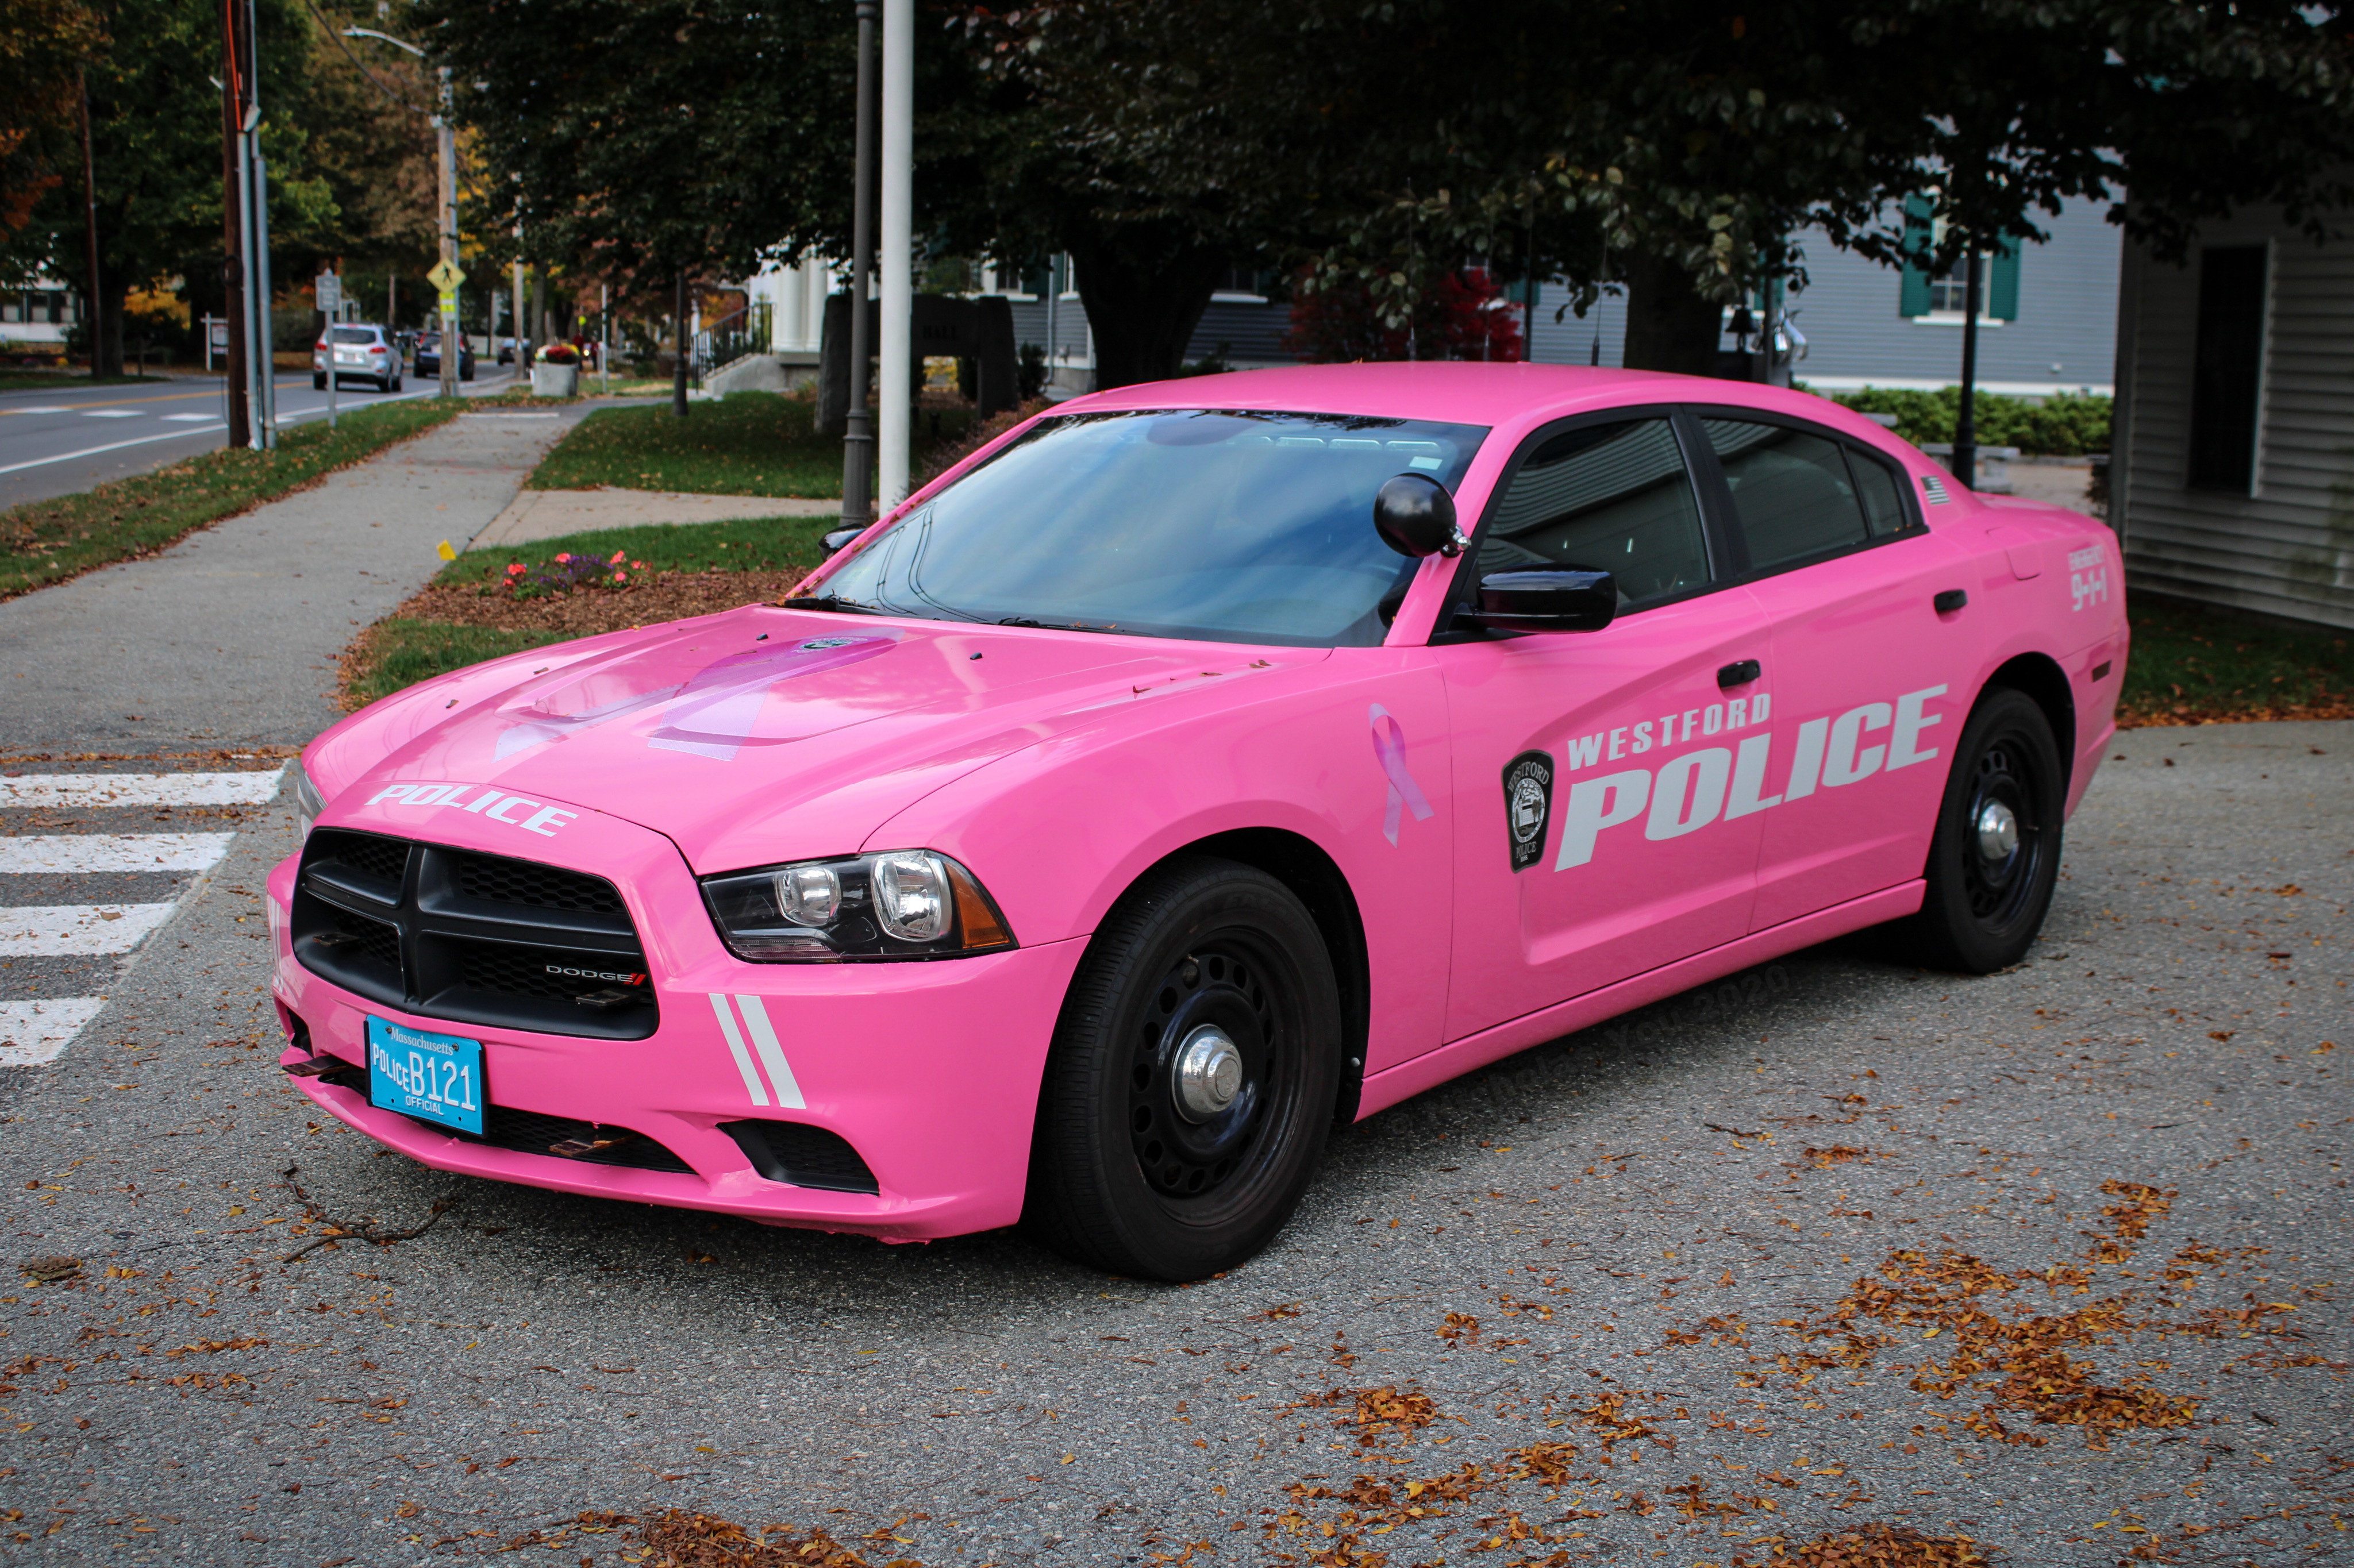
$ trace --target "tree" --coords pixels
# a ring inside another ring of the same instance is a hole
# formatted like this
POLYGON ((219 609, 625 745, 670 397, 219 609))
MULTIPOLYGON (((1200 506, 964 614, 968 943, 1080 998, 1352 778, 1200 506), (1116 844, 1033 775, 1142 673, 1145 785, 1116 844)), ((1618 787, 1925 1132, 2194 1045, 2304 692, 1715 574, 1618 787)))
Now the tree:
POLYGON ((43 194, 65 183, 68 168, 80 163, 69 127, 78 113, 80 68, 107 42, 97 16, 77 0, 0 0, 0 272, 23 272, 28 258, 16 251, 9 241, 32 222, 35 206, 43 194))
POLYGON ((1998 238, 2041 238, 2038 218, 2070 196, 2106 197, 2128 231, 2179 249, 2200 219, 2245 201, 2277 201, 2309 218, 2346 198, 2353 74, 2340 6, 2260 0, 2222 9, 2163 0, 1501 0, 1476 9, 1427 0, 1043 0, 1022 23, 1026 70, 1066 112, 1063 139, 1119 167, 1161 207, 1247 214, 1308 249, 1313 286, 1362 287, 1397 322, 1438 270, 1474 257, 1571 281, 1583 302, 1605 284, 1629 293, 1628 364, 1704 372, 1713 367, 1721 306, 1802 267, 1795 236, 1807 228, 1886 262, 1920 250, 1901 198, 1931 191, 1945 226, 1926 260, 1943 263, 1998 238), (1076 18, 1123 41, 1119 48, 1055 50, 1056 38, 1083 31, 1076 18))

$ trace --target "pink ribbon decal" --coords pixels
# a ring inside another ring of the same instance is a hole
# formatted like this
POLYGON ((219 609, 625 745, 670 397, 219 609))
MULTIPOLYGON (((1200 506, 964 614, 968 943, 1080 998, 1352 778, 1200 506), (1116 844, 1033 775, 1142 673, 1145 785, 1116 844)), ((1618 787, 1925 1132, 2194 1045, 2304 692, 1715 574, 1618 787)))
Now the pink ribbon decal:
POLYGON ((1373 745, 1377 760, 1388 782, 1384 825, 1384 835, 1390 844, 1397 845, 1403 807, 1411 809, 1416 821, 1430 819, 1434 810, 1406 768, 1405 739, 1400 723, 1377 703, 1370 707, 1373 745))

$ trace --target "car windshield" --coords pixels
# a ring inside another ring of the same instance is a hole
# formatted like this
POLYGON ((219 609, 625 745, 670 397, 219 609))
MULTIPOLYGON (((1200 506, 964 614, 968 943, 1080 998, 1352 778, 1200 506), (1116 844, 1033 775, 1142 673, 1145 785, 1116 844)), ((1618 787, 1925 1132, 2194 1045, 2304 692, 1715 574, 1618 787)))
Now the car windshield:
POLYGON ((1317 646, 1378 645, 1417 565, 1384 545, 1372 524, 1373 493, 1396 473, 1426 473, 1454 491, 1486 432, 1485 427, 1357 416, 1207 410, 1144 410, 1070 415, 1048 419, 899 522, 823 582, 819 593, 842 604, 913 617, 1035 625, 1152 636, 1317 646))

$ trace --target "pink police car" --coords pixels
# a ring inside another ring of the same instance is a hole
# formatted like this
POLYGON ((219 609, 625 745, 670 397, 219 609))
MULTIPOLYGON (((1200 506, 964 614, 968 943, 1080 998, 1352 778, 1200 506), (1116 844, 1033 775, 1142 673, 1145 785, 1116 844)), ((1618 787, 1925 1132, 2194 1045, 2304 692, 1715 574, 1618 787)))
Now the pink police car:
POLYGON ((1249 1257, 1295 1208, 1330 1129, 1523 1048, 1797 948, 1885 923, 1922 964, 1986 972, 2019 959, 2046 915, 2070 813, 2109 739, 2127 636, 2113 538, 2073 512, 1976 497, 1883 429, 1811 396, 1699 379, 1549 366, 1444 364, 1278 369, 1129 388, 1071 401, 1009 434, 842 547, 791 599, 514 655, 420 684, 340 723, 303 756, 304 844, 269 882, 287 1071, 335 1118, 438 1170, 904 1241, 1025 1223, 1068 1254, 1129 1276, 1193 1278, 1249 1257))

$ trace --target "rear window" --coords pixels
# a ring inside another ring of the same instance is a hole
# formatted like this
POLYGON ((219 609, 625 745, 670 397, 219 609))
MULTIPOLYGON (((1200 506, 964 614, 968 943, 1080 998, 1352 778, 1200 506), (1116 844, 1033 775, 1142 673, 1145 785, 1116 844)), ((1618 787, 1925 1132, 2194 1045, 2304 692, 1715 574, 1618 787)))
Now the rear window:
POLYGON ((339 344, 375 344, 378 340, 377 329, 370 327, 349 326, 339 326, 334 329, 333 341, 339 344))

